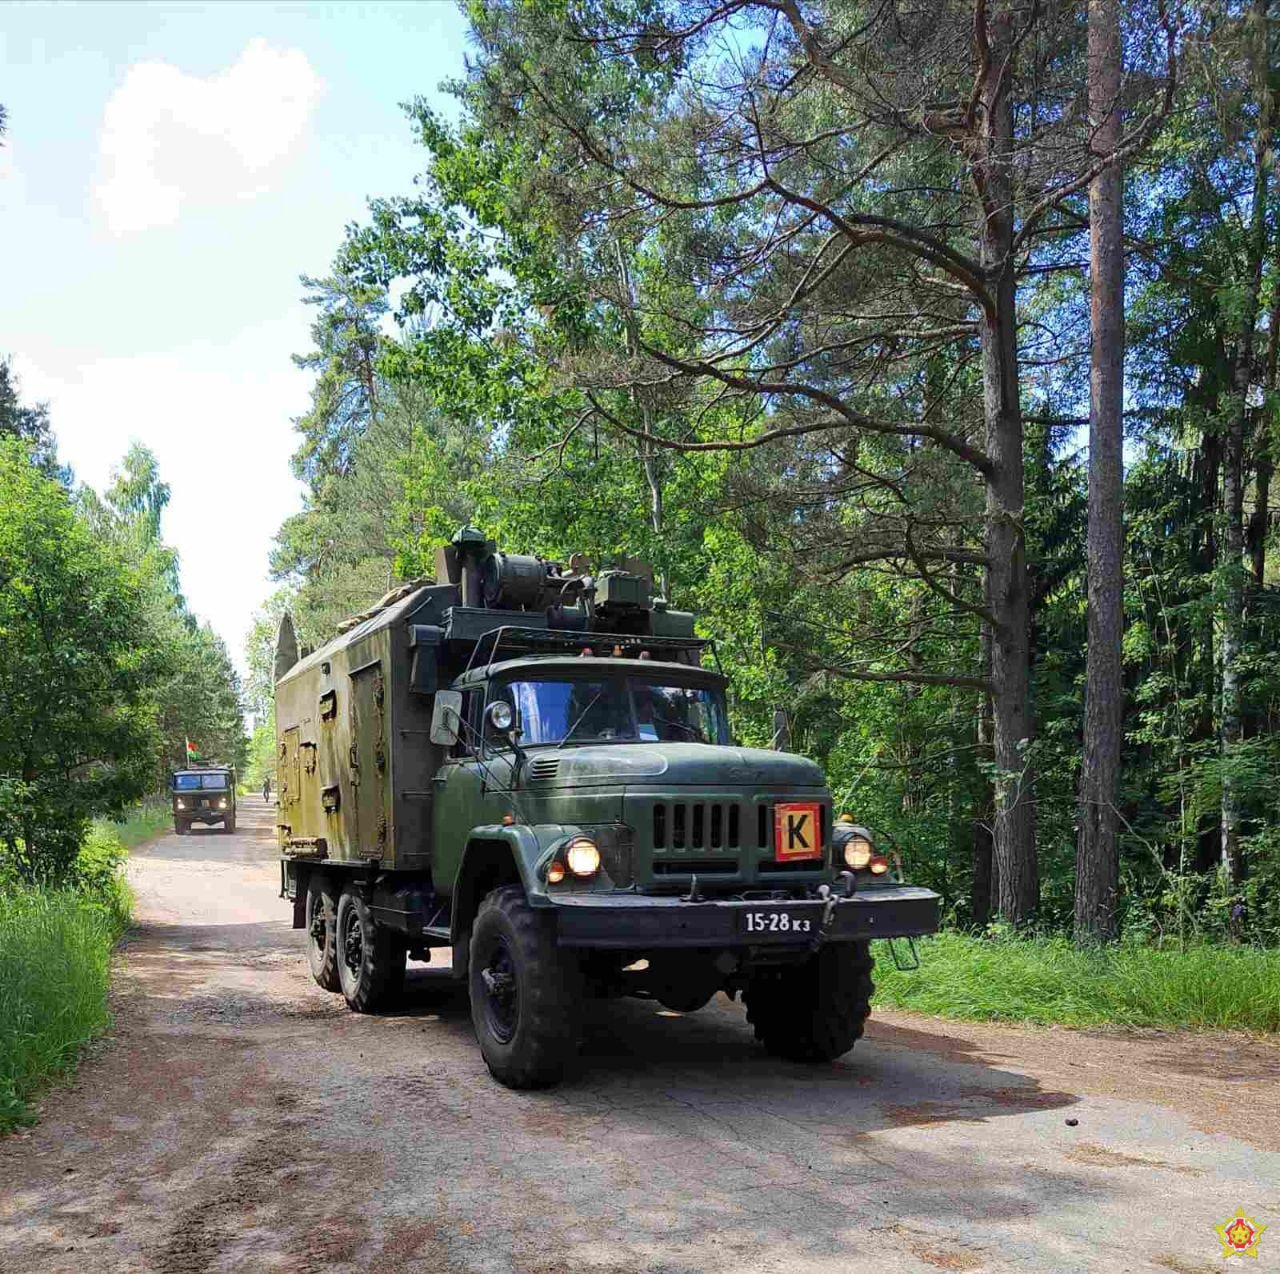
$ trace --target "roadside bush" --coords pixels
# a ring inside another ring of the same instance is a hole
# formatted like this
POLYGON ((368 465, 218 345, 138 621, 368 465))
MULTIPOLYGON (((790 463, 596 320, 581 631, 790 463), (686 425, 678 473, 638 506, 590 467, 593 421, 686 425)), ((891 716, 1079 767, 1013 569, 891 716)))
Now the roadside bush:
POLYGON ((1095 950, 1078 950, 1065 938, 982 937, 948 931, 917 943, 921 964, 919 972, 898 972, 886 944, 877 951, 876 1004, 951 1017, 1084 1026, 1120 1025, 1205 1029, 1238 1029, 1265 1032, 1280 1031, 1280 951, 1205 943, 1184 949, 1134 944, 1095 950))
POLYGON ((72 1069, 84 1045, 110 1022, 107 1002, 111 951, 129 922, 131 898, 120 871, 126 851, 108 827, 94 826, 68 872, 68 884, 58 888, 36 888, 0 874, 0 1022, 0 1132, 33 1121, 31 1101, 48 1078, 72 1069))

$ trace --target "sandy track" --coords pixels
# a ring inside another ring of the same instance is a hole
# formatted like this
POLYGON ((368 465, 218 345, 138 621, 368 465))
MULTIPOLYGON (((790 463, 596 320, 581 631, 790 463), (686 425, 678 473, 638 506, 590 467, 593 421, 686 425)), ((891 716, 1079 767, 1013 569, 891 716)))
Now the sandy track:
POLYGON ((1280 1262, 1280 1053, 1265 1042, 1155 1033, 1131 1036, 949 1024, 900 1014, 878 1016, 867 1039, 838 1064, 809 1070, 769 1060, 754 1045, 739 1006, 720 1001, 684 1019, 638 1001, 594 1008, 580 1069, 552 1093, 513 1094, 490 1082, 472 1038, 465 1003, 427 969, 413 969, 402 1013, 361 1019, 311 983, 278 886, 268 811, 254 800, 242 807, 239 834, 161 838, 131 862, 140 923, 119 959, 115 1029, 68 1088, 50 1095, 40 1127, 0 1143, 0 1268, 6 1271, 411 1270, 572 1274, 578 1271, 1167 1270, 1189 1274, 1223 1268, 1212 1226, 1241 1205, 1267 1225, 1258 1268, 1280 1262))

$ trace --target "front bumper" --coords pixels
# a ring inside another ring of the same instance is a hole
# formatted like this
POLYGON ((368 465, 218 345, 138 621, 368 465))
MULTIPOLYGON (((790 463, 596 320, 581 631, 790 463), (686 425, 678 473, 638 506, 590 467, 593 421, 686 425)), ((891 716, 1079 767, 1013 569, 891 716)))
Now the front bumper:
POLYGON ((790 946, 797 949, 822 943, 925 935, 938 930, 940 897, 926 888, 903 885, 862 891, 849 898, 831 899, 769 900, 709 899, 690 903, 678 897, 629 894, 584 894, 554 899, 549 908, 555 913, 559 946, 649 950, 662 948, 790 946), (767 913, 773 911, 804 916, 814 922, 804 937, 791 932, 745 932, 743 913, 767 913))

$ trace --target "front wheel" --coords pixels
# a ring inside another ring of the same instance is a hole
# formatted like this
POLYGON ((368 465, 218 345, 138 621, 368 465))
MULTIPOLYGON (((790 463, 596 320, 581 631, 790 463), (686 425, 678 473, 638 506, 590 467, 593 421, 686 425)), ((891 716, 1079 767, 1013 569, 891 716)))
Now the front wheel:
POLYGON ((403 981, 405 962, 405 947, 393 934, 374 920, 364 899, 348 887, 339 898, 336 921, 336 954, 340 988, 349 1007, 359 1013, 376 1012, 387 1004, 400 989, 403 981))
POLYGON ((545 1087, 558 1083, 577 1048, 581 1001, 580 970, 576 959, 558 947, 549 919, 531 908, 519 884, 496 889, 484 899, 477 915, 469 946, 469 984, 472 1020, 486 1065, 497 1081, 515 1090, 545 1087))
POLYGON ((761 971, 753 977, 744 992, 748 1021, 753 1025, 755 1036, 770 1054, 797 1062, 829 1062, 849 1051, 863 1034, 874 986, 871 977, 874 964, 867 942, 827 944, 802 964, 761 971))
POLYGON ((174 824, 174 830, 175 834, 180 836, 189 834, 190 830, 190 824, 185 820, 179 819, 175 819, 174 824))

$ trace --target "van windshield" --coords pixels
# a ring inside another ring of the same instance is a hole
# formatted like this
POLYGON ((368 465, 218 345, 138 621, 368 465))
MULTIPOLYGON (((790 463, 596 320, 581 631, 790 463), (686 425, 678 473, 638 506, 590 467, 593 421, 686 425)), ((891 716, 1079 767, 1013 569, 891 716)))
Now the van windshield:
POLYGON ((173 779, 173 789, 179 791, 191 791, 200 789, 213 790, 225 790, 228 786, 229 775, 225 772, 217 773, 194 773, 174 774, 173 779))
POLYGON ((623 677, 602 679, 520 680, 495 685, 489 700, 503 699, 519 711, 522 746, 635 741, 658 741, 718 744, 728 741, 727 722, 723 695, 718 689, 664 684, 660 682, 623 677))

